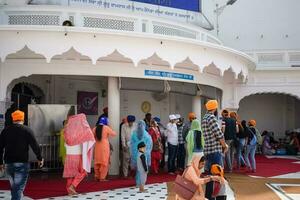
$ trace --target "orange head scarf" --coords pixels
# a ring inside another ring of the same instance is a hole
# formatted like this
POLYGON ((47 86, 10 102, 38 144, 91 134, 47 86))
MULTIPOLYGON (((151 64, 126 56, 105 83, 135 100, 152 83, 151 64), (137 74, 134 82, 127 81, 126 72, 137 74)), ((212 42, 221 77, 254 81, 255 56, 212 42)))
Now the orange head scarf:
POLYGON ((212 175, 217 175, 223 177, 224 177, 224 171, 222 167, 223 166, 221 166, 217 164, 213 164, 211 167, 211 171, 212 175))
POLYGON ((15 121, 24 121, 24 116, 25 118, 24 112, 20 111, 21 110, 17 110, 11 114, 11 116, 14 122, 15 121))

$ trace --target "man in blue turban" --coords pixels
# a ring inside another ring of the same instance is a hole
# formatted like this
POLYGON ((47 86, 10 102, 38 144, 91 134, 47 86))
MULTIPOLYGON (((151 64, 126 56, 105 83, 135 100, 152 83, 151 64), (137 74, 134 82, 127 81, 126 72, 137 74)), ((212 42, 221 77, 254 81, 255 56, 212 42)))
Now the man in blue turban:
MULTIPOLYGON (((131 168, 136 170, 137 166, 138 146, 138 145, 140 142, 144 142, 146 145, 146 152, 145 152, 147 164, 150 168, 151 164, 151 158, 152 144, 152 140, 150 136, 146 130, 145 132, 145 127, 146 125, 144 121, 142 120, 140 120, 137 125, 137 127, 135 131, 133 133, 131 137, 131 148, 130 146, 131 152, 131 168)), ((138 174, 137 173, 136 180, 137 185, 140 185, 140 178, 138 174)))

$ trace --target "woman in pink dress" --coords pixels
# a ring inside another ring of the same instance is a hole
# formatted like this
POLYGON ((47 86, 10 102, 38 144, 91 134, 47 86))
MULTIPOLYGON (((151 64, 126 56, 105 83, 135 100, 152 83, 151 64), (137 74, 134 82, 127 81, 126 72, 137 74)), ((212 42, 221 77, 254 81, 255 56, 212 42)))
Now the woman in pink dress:
POLYGON ((95 141, 92 131, 88 123, 84 114, 79 114, 77 115, 69 116, 66 123, 64 130, 64 137, 66 149, 66 160, 65 158, 63 177, 67 179, 66 189, 69 195, 77 194, 76 189, 79 184, 84 178, 91 170, 91 164, 93 148, 95 141))
POLYGON ((108 119, 105 117, 101 117, 99 123, 93 130, 93 131, 96 141, 94 156, 94 163, 95 179, 98 181, 105 181, 108 172, 110 156, 110 146, 108 138, 116 136, 116 132, 111 129, 108 125, 108 119))
POLYGON ((153 146, 151 154, 151 168, 154 173, 157 174, 159 170, 159 167, 160 161, 162 157, 162 150, 161 135, 159 130, 157 126, 158 126, 156 121, 152 120, 150 122, 150 127, 148 131, 150 136, 151 136, 153 144, 153 146))
MULTIPOLYGON (((184 174, 184 178, 194 183, 198 188, 195 192, 193 198, 190 200, 206 200, 204 191, 203 190, 203 186, 207 183, 211 181, 217 181, 222 183, 223 185, 225 180, 218 176, 211 176, 203 178, 200 178, 201 172, 204 166, 205 165, 203 156, 199 155, 200 154, 196 154, 192 157, 191 164, 185 169, 184 174)), ((176 195, 175 199, 178 200, 185 200, 185 199, 176 194, 176 195)))

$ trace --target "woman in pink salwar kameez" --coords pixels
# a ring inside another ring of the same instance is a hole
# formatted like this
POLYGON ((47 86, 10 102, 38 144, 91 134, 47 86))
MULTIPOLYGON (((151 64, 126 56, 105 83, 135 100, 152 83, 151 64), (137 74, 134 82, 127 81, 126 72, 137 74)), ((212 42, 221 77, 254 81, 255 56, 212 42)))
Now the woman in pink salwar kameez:
POLYGON ((91 163, 93 151, 93 147, 95 143, 95 140, 91 129, 88 123, 84 114, 75 115, 68 117, 66 125, 64 131, 64 137, 66 149, 66 160, 65 158, 63 177, 67 179, 66 189, 69 195, 77 194, 76 189, 78 185, 91 170, 91 163))
MULTIPOLYGON (((202 168, 204 167, 204 160, 202 156, 198 154, 195 154, 192 158, 191 163, 185 170, 184 174, 184 178, 188 180, 193 182, 198 188, 194 194, 193 198, 190 200, 206 200, 204 191, 203 190, 203 186, 207 183, 211 181, 223 181, 217 176, 213 176, 202 178, 200 178, 202 168)), ((176 194, 176 200, 185 200, 185 199, 176 194)))

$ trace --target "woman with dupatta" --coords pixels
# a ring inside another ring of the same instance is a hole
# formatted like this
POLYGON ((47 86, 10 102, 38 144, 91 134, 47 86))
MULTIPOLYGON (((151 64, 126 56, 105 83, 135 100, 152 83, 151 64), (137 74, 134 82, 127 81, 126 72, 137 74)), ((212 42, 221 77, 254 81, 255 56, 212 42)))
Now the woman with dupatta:
MULTIPOLYGON (((195 191, 194 195, 191 200, 206 200, 204 191, 203 190, 204 185, 209 182, 213 181, 217 181, 224 185, 225 180, 224 179, 224 178, 217 176, 211 176, 203 178, 200 178, 202 169, 203 169, 205 164, 204 159, 205 161, 204 157, 198 154, 195 154, 192 158, 190 163, 185 170, 183 174, 183 177, 187 180, 192 182, 197 186, 197 190, 195 191)), ((175 199, 178 200, 185 200, 185 199, 176 194, 175 199)))
MULTIPOLYGON (((138 145, 140 142, 144 142, 146 146, 146 151, 145 153, 147 162, 147 166, 150 167, 151 165, 151 158, 152 144, 152 140, 150 136, 146 130, 145 129, 146 124, 145 123, 143 120, 140 120, 137 125, 137 127, 135 131, 133 133, 131 137, 131 143, 130 141, 131 147, 130 146, 131 156, 131 168, 133 169, 137 169, 137 161, 138 149, 138 145)), ((136 181, 137 185, 140 185, 140 176, 137 171, 136 176, 136 181)))
POLYGON ((91 164, 93 151, 93 147, 95 143, 94 136, 84 114, 79 114, 77 115, 69 116, 66 123, 64 130, 64 137, 66 149, 66 157, 64 166, 63 177, 67 179, 66 189, 69 195, 73 195, 77 194, 76 188, 79 184, 84 178, 91 170, 91 164))
POLYGON ((190 163, 192 158, 194 154, 198 154, 201 156, 203 156, 204 138, 201 131, 201 125, 199 120, 195 119, 191 122, 191 127, 186 138, 187 146, 188 159, 188 163, 190 163))

